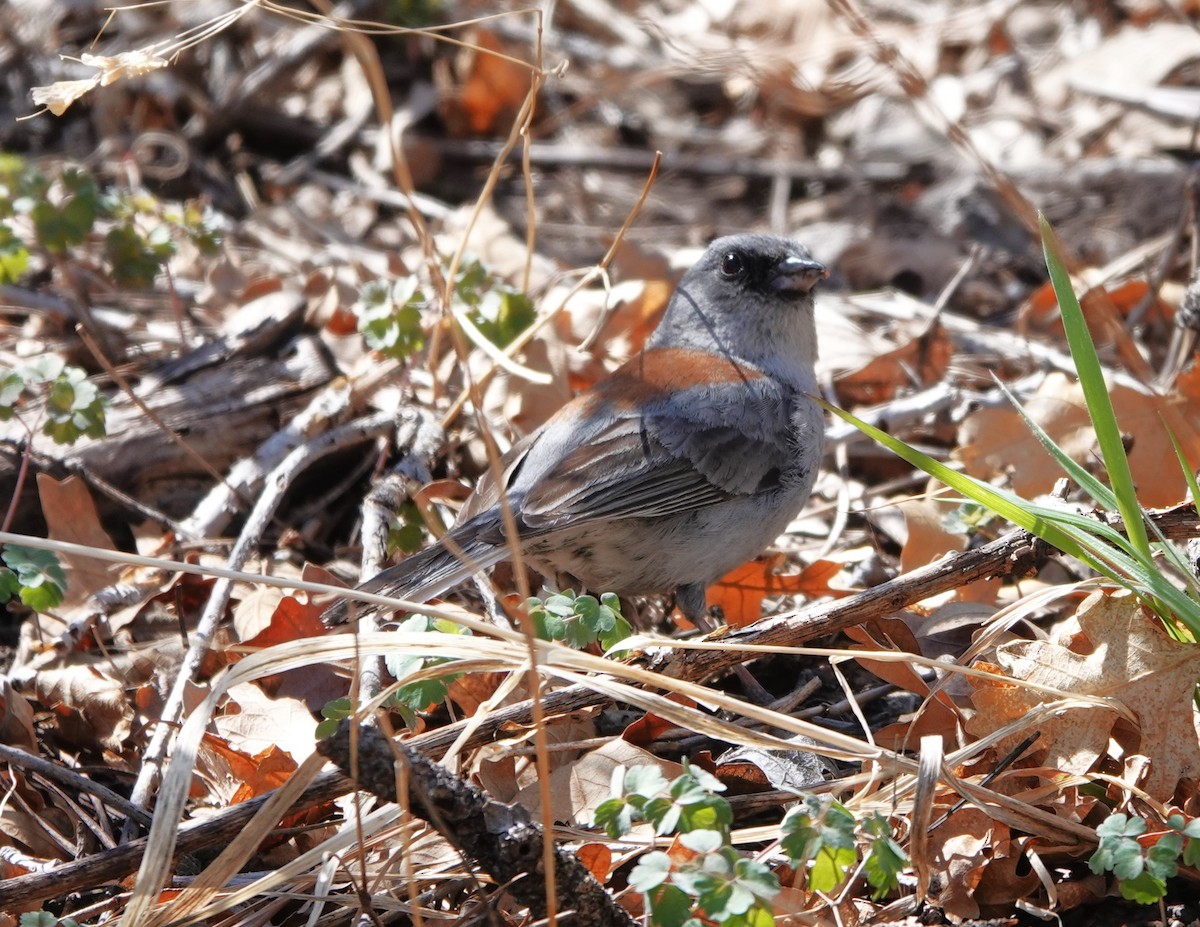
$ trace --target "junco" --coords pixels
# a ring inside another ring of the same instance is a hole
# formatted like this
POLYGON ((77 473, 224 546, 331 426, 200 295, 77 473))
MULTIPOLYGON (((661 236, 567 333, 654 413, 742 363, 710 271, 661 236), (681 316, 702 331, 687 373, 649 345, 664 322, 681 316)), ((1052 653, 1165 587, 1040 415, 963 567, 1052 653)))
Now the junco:
MULTIPOLYGON (((744 234, 716 239, 680 282, 657 328, 639 354, 568 404, 503 456, 501 487, 489 476, 483 477, 446 538, 360 585, 365 591, 425 601, 510 556, 498 496, 506 493, 524 559, 543 573, 566 578, 576 589, 623 594, 676 593, 676 602, 690 620, 704 618, 706 586, 759 553, 780 534, 809 497, 823 452, 823 413, 810 395, 817 392, 814 364, 817 350, 811 290, 828 272, 798 243, 775 236, 744 234)), ((348 609, 343 601, 326 611, 326 624, 344 623, 348 609)))

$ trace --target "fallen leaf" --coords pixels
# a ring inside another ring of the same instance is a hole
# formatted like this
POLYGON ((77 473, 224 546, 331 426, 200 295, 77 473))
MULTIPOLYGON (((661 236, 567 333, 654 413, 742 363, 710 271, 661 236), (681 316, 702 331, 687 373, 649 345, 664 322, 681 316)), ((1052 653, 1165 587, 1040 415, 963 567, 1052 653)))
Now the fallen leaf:
POLYGON ((35 756, 38 752, 37 740, 33 725, 34 717, 33 708, 25 698, 13 688, 10 679, 0 677, 0 743, 21 749, 35 756))
MULTIPOLYGON (((1158 622, 1132 596, 1095 593, 1080 606, 1076 616, 1079 634, 1060 634, 1050 641, 1018 641, 1001 645, 996 651, 996 669, 1012 679, 1012 683, 972 680, 975 715, 968 723, 968 731, 980 735, 1010 722, 1050 698, 1021 684, 1024 680, 1075 694, 1113 698, 1128 708, 1139 721, 1140 743, 1136 751, 1151 758, 1149 773, 1141 787, 1155 799, 1169 800, 1180 778, 1200 772, 1200 743, 1193 717, 1196 679, 1200 677, 1200 647, 1172 640, 1158 622)), ((1075 708, 1041 724, 1038 746, 1046 764, 1065 772, 1085 774, 1106 750, 1119 713, 1101 707, 1075 708)))
MULTIPOLYGON (((1183 393, 1164 398, 1115 385, 1109 390, 1121 431, 1133 437, 1128 456, 1140 503, 1147 508, 1177 504, 1187 492, 1186 480, 1178 464, 1164 419, 1178 440, 1191 467, 1200 468, 1200 407, 1183 393)), ((1014 409, 988 408, 971 413, 964 420, 958 436, 959 446, 954 456, 961 461, 970 475, 987 480, 1003 475, 1010 479, 1013 490, 1028 499, 1048 493, 1064 472, 1025 425, 1014 409)), ((1076 461, 1093 470, 1097 462, 1097 443, 1079 384, 1058 373, 1049 375, 1025 405, 1025 412, 1076 461)))
POLYGON ((597 881, 602 885, 606 883, 612 870, 612 851, 607 845, 600 843, 585 843, 576 851, 576 855, 579 860, 597 881))
POLYGON ((224 804, 235 804, 280 787, 297 767, 296 761, 278 746, 271 745, 254 755, 235 748, 225 739, 212 734, 205 734, 198 754, 224 804))
POLYGON ((822 560, 809 565, 800 574, 780 575, 774 572, 786 559, 781 555, 773 555, 751 561, 735 569, 709 588, 707 595, 708 606, 719 606, 729 627, 745 627, 762 617, 762 603, 766 597, 803 594, 812 597, 827 595, 845 596, 848 591, 831 589, 827 582, 843 569, 840 563, 822 560))
MULTIPOLYGON (((49 538, 56 540, 112 551, 115 545, 101 525, 99 516, 87 485, 81 478, 72 475, 59 482, 45 473, 37 473, 37 485, 49 538)), ((57 554, 69 566, 68 587, 64 602, 68 606, 81 604, 90 595, 116 581, 112 565, 105 561, 73 554, 57 554)))
POLYGON ((954 348, 940 325, 935 324, 889 352, 876 357, 860 369, 839 377, 835 384, 839 400, 843 406, 871 405, 891 400, 901 388, 928 386, 943 380, 954 348))

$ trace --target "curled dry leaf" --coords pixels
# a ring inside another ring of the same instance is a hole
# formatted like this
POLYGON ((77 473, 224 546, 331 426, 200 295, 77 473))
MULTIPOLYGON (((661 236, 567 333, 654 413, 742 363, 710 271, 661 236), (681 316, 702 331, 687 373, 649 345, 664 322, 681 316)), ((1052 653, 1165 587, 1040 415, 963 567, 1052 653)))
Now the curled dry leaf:
MULTIPOLYGON (((1140 744, 1127 746, 1126 754, 1138 753, 1151 758, 1148 775, 1139 786, 1156 799, 1169 800, 1182 777, 1200 774, 1200 742, 1195 725, 1193 696, 1200 673, 1200 647, 1171 640, 1156 619, 1131 596, 1097 593, 1086 599, 1076 616, 1080 632, 1069 636, 1059 634, 1049 641, 1016 641, 999 646, 994 667, 976 664, 977 668, 997 670, 1012 679, 1011 683, 973 679, 975 715, 967 724, 968 731, 980 736, 1018 719, 1029 710, 1054 698, 1022 684, 1027 681, 1068 693, 1112 699, 1128 708, 1139 721, 1140 744)), ((1084 775, 1106 751, 1118 717, 1117 711, 1098 706, 1091 708, 1078 707, 1041 724, 1033 760, 1063 771, 1084 775)))

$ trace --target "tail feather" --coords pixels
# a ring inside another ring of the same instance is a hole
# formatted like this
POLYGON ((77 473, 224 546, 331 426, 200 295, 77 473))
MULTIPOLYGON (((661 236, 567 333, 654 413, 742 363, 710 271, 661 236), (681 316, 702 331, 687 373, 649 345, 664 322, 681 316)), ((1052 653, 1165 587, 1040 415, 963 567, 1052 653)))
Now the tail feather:
MULTIPOLYGON (((451 531, 443 540, 393 566, 382 571, 356 588, 360 591, 423 602, 442 594, 479 572, 506 558, 506 548, 482 540, 476 525, 469 522, 451 531)), ((329 607, 321 616, 325 626, 343 625, 349 619, 351 602, 343 599, 329 607)), ((359 602, 354 606, 357 615, 375 610, 375 606, 359 602)))

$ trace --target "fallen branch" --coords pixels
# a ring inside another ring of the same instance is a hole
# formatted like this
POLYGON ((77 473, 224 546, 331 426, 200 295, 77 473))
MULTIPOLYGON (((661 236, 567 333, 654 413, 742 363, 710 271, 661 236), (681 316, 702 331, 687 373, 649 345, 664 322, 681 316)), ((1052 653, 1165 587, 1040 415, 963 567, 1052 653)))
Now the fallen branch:
MULTIPOLYGON (((449 842, 490 875, 515 900, 527 908, 535 922, 547 917, 546 881, 541 867, 543 830, 520 805, 509 805, 488 798, 483 790, 456 777, 411 746, 390 740, 376 728, 362 725, 353 738, 350 721, 343 721, 334 735, 319 744, 318 751, 331 760, 345 773, 355 772, 360 787, 387 802, 397 802, 396 762, 406 763, 410 812, 433 826, 449 842), (351 750, 357 746, 357 759, 352 759, 351 750)), ((634 922, 574 855, 555 847, 554 866, 559 917, 571 915, 570 922, 601 927, 633 927, 634 922)))

